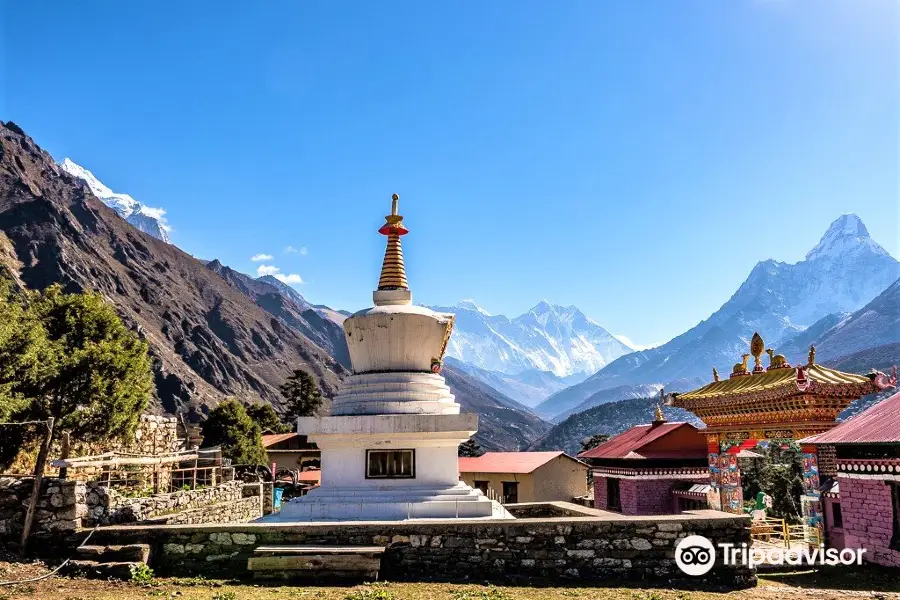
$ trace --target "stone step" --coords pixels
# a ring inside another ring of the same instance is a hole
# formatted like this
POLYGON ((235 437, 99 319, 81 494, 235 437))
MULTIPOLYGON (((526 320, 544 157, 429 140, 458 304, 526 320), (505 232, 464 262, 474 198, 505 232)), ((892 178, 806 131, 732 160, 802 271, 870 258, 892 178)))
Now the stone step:
POLYGON ((82 560, 103 563, 128 562, 131 563, 148 563, 150 552, 150 546, 147 544, 132 544, 130 545, 111 545, 107 546, 91 545, 79 547, 76 552, 77 556, 82 560))
POLYGON ((88 560, 71 560, 62 571, 65 575, 81 577, 93 579, 118 579, 123 581, 127 581, 131 579, 131 568, 144 563, 136 562, 100 562, 88 560))
POLYGON ((317 578, 321 579, 338 578, 377 578, 381 563, 381 557, 385 549, 380 546, 262 546, 254 549, 254 556, 248 559, 247 569, 253 573, 255 578, 317 578))

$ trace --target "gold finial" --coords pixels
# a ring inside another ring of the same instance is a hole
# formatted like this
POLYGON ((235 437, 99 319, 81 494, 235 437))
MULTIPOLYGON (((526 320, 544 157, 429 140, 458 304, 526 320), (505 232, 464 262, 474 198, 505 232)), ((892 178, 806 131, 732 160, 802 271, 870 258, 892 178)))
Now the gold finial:
POLYGON ((774 365, 774 349, 770 348, 767 348, 765 352, 768 354, 770 361, 769 366, 770 370, 774 365))
POLYGON ((655 414, 655 421, 658 422, 663 422, 665 421, 661 408, 662 407, 658 404, 657 403, 655 414))
POLYGON ((388 239, 378 286, 378 290, 384 291, 389 290, 409 290, 403 257, 400 236, 405 235, 408 231, 403 224, 403 218, 399 213, 399 194, 392 194, 392 201, 391 214, 385 217, 386 223, 379 229, 379 233, 386 235, 388 239))
POLYGON ((815 362, 816 352, 815 346, 811 344, 808 356, 808 366, 814 366, 815 362))
POLYGON ((754 358, 754 365, 753 372, 760 372, 764 371, 761 362, 761 356, 765 347, 764 341, 758 332, 755 332, 752 337, 750 347, 751 353, 754 358))
POLYGON ((717 367, 713 367, 712 371, 714 382, 718 382, 720 380, 718 372, 716 368, 717 367))

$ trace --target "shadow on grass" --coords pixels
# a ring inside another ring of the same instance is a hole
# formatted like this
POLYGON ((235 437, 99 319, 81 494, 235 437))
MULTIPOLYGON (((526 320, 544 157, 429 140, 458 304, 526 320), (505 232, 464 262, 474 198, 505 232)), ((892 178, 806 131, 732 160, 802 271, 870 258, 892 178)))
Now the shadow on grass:
POLYGON ((760 580, 780 583, 801 588, 815 588, 831 590, 865 591, 880 592, 900 592, 900 570, 877 565, 865 564, 860 566, 824 566, 802 571, 760 571, 758 575, 760 580))

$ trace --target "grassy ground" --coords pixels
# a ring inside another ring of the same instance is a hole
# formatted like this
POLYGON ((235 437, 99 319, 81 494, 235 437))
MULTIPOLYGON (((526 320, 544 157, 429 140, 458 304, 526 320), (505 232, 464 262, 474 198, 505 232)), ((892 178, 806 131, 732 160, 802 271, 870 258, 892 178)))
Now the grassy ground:
MULTIPOLYGON (((496 587, 474 584, 420 583, 395 583, 385 582, 352 586, 268 585, 198 579, 178 579, 156 578, 145 584, 58 578, 0 588, 0 600, 26 599, 47 600, 139 600, 153 599, 190 600, 515 600, 558 600, 578 598, 585 600, 727 600, 731 599, 796 600, 835 600, 839 598, 900 598, 900 571, 865 567, 761 575, 759 587, 736 591, 655 589, 620 587, 614 582, 607 582, 609 587, 528 587, 510 586, 496 587)), ((23 579, 46 571, 39 563, 22 564, 0 563, 0 580, 23 579)))

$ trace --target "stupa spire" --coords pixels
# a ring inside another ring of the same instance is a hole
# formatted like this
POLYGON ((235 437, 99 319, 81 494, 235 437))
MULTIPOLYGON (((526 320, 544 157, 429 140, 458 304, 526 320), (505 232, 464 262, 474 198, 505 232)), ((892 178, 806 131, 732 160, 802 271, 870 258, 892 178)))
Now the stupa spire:
POLYGON ((386 223, 377 231, 388 238, 377 290, 373 295, 376 306, 402 304, 411 304, 411 296, 406 275, 400 236, 407 234, 409 230, 403 225, 403 218, 399 213, 399 195, 393 193, 391 213, 385 217, 386 223))

